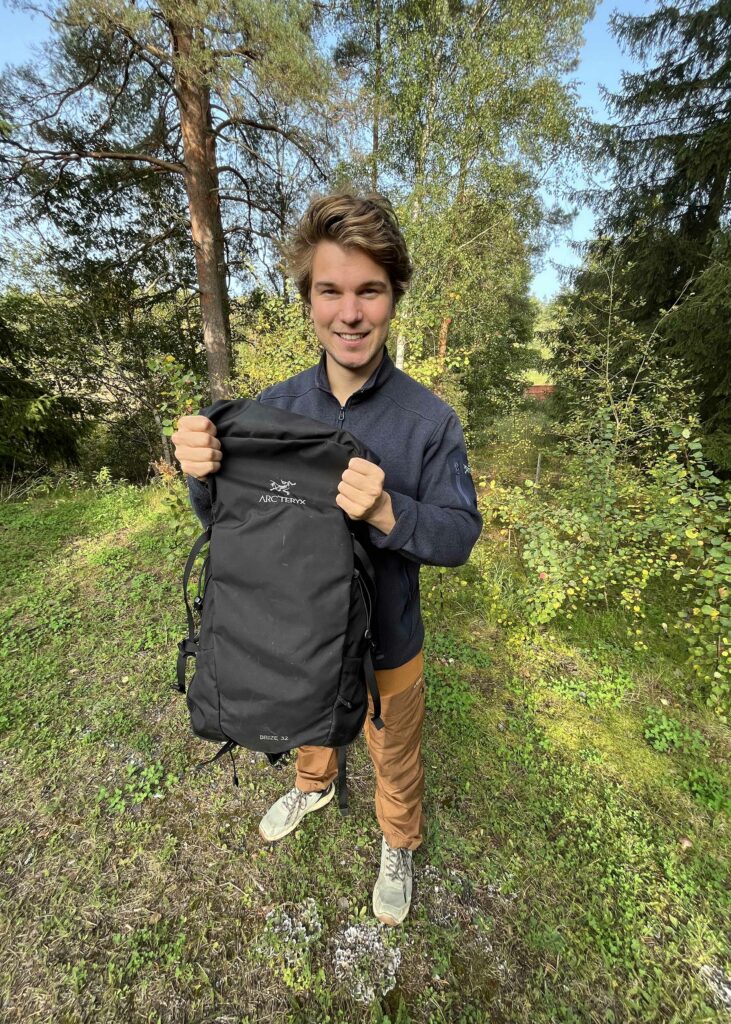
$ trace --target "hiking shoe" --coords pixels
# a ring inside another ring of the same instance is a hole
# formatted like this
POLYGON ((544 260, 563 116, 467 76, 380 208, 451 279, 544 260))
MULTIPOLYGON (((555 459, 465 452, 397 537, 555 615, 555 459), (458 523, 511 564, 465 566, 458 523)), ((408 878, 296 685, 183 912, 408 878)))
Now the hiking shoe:
POLYGON ((335 793, 334 781, 323 791, 304 792, 295 787, 275 802, 262 819, 259 826, 259 831, 262 837, 269 842, 277 841, 294 830, 306 814, 325 806, 333 797, 335 793))
POLYGON ((382 844, 380 872, 373 891, 373 908, 376 918, 383 923, 392 926, 402 923, 410 909, 412 889, 412 851, 404 848, 391 848, 383 836, 382 844))

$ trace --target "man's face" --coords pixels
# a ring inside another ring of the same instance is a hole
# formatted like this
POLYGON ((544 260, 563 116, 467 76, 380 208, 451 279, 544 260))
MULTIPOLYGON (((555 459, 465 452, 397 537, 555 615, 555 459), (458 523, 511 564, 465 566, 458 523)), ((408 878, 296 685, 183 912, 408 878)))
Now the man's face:
POLYGON ((318 340, 332 359, 344 368, 355 370, 364 367, 378 355, 385 344, 393 311, 393 291, 386 270, 360 249, 343 247, 332 241, 321 241, 316 246, 312 263, 311 310, 310 314, 318 340))

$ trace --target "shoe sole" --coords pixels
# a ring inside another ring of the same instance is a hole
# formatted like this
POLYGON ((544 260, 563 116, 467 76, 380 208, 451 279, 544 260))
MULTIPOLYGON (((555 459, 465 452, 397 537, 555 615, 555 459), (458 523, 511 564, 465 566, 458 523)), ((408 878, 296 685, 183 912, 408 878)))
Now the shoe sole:
POLYGON ((301 817, 290 826, 276 835, 273 836, 267 835, 259 825, 259 832, 262 838, 268 842, 275 842, 284 837, 296 829, 303 819, 305 815, 323 807, 331 801, 335 794, 335 788, 332 784, 330 789, 324 794, 318 802, 307 809, 301 817))
POLYGON ((388 914, 375 914, 377 920, 386 925, 392 927, 402 924, 408 915, 410 907, 407 907, 402 916, 397 919, 388 914))

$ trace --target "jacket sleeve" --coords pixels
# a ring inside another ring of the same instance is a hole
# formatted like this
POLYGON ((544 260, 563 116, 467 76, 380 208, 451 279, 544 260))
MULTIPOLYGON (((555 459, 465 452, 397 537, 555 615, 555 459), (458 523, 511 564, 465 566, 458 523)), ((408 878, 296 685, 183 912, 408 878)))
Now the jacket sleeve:
POLYGON ((385 488, 391 496, 395 525, 387 535, 369 524, 369 540, 376 548, 393 550, 418 563, 446 566, 456 566, 465 563, 482 530, 482 519, 477 507, 476 493, 469 468, 464 437, 457 415, 451 411, 435 429, 424 451, 417 499, 392 490, 385 480, 385 488))

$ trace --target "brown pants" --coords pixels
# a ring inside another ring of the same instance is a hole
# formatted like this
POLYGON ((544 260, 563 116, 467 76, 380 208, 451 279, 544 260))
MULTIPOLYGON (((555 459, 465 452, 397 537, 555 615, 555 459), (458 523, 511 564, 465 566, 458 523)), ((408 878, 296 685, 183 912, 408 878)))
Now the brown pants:
MULTIPOLYGON (((369 713, 364 726, 366 742, 375 771, 376 787, 375 799, 376 815, 389 846, 414 850, 422 843, 425 822, 422 805, 424 786, 424 772, 421 754, 421 736, 425 706, 424 678, 422 674, 414 684, 402 692, 381 698, 381 715, 384 725, 382 730, 376 730, 371 721, 373 706, 369 695, 369 713)), ((337 777, 337 754, 335 749, 315 746, 303 746, 298 749, 296 787, 306 792, 324 789, 337 777)))

